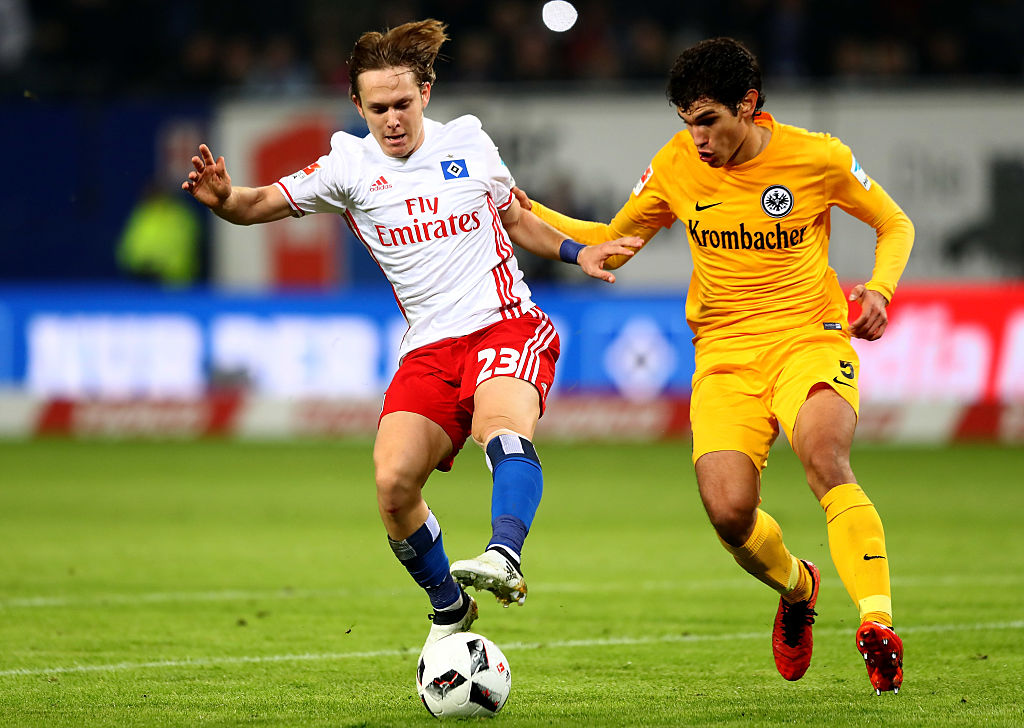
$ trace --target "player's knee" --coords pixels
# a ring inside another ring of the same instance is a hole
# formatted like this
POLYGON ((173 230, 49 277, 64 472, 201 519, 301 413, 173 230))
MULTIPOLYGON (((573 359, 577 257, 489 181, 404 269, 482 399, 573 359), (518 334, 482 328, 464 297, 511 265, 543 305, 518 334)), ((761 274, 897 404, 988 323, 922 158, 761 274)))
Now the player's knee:
POLYGON ((481 447, 485 449, 489 441, 499 434, 508 433, 519 434, 520 430, 516 429, 517 424, 512 417, 498 415, 489 417, 479 422, 474 421, 472 428, 472 436, 475 442, 481 447))
POLYGON ((413 507, 419 502, 420 484, 408 473, 397 467, 386 465, 378 465, 375 478, 378 503, 383 512, 393 515, 413 507))
POLYGON ((756 505, 752 506, 746 503, 726 502, 707 507, 707 513, 713 527, 720 538, 731 545, 738 546, 743 544, 752 532, 756 519, 756 505))
POLYGON ((803 459, 808 482, 815 491, 826 490, 837 484, 852 482, 853 476, 848 454, 841 448, 824 445, 812 449, 803 459))

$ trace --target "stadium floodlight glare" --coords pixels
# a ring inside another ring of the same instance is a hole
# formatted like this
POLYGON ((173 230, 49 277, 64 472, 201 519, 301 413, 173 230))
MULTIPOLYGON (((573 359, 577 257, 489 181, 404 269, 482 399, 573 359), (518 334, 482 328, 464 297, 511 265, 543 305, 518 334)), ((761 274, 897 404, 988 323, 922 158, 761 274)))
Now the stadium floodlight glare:
POLYGON ((542 9, 542 18, 546 27, 555 32, 563 32, 569 30, 576 22, 578 15, 576 8, 571 3, 564 0, 551 0, 545 3, 542 9))

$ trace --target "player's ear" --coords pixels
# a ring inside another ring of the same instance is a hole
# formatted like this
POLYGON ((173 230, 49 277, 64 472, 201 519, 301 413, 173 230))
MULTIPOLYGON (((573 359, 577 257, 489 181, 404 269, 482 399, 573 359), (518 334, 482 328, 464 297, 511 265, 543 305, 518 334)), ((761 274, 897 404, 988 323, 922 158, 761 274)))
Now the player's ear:
POLYGON ((362 107, 360 99, 356 93, 351 93, 350 98, 354 105, 355 105, 360 116, 365 119, 365 115, 362 107))
POLYGON ((739 110, 742 117, 752 117, 757 105, 760 93, 757 90, 752 88, 747 91, 741 101, 739 110))
POLYGON ((424 82, 421 87, 421 91, 422 105, 424 108, 428 105, 430 97, 432 87, 430 82, 424 82))

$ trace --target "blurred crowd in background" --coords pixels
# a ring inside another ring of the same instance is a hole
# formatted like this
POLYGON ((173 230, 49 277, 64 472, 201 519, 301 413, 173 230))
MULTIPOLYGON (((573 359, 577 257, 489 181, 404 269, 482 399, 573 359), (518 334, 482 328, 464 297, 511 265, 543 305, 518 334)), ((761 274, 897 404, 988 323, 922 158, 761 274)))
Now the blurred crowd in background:
MULTIPOLYGON (((485 97, 484 92, 621 92, 636 89, 659 96, 672 61, 685 48, 703 38, 727 34, 745 41, 761 58, 767 91, 831 93, 859 89, 946 90, 1024 89, 1024 0, 720 0, 704 4, 673 0, 577 0, 578 20, 566 33, 552 32, 542 23, 543 0, 312 0, 227 2, 210 0, 0 0, 0 135, 11 140, 8 164, 19 171, 0 193, 0 242, 32 241, 5 247, 0 281, 155 279, 174 286, 212 279, 211 217, 179 190, 197 140, 209 140, 216 110, 240 98, 299 104, 311 96, 343 97, 348 91, 347 59, 359 34, 430 16, 448 22, 450 37, 437 68, 439 83, 485 97)), ((943 245, 961 259, 983 240, 994 258, 1024 271, 1017 214, 1023 165, 1012 145, 991 156, 983 147, 971 147, 986 166, 981 172, 943 150, 918 150, 901 182, 912 191, 931 190, 920 199, 968 199, 971 212, 949 230, 971 229, 943 245)), ((566 211, 587 218, 611 215, 621 202, 617 188, 578 196, 564 173, 546 185, 531 178, 531 191, 566 211)), ((346 281, 380 283, 380 274, 355 239, 342 230, 338 255, 350 261, 346 281)), ((567 274, 561 266, 537 259, 533 279, 567 274)), ((524 142, 514 135, 497 140, 513 159, 524 142)))
POLYGON ((449 23, 452 39, 437 70, 442 82, 488 83, 661 81, 676 54, 702 37, 726 34, 743 39, 762 59, 765 73, 774 86, 816 83, 865 84, 967 81, 1000 84, 1024 84, 1024 53, 1019 37, 1024 25, 1024 0, 979 0, 967 3, 944 0, 723 0, 713 3, 687 3, 676 0, 580 0, 578 22, 567 33, 552 33, 541 24, 541 0, 397 0, 386 3, 351 0, 249 0, 245 3, 147 0, 0 0, 0 87, 6 93, 53 97, 104 97, 164 94, 199 95, 277 95, 345 92, 349 85, 344 61, 361 31, 390 27, 416 18, 435 17, 449 23))

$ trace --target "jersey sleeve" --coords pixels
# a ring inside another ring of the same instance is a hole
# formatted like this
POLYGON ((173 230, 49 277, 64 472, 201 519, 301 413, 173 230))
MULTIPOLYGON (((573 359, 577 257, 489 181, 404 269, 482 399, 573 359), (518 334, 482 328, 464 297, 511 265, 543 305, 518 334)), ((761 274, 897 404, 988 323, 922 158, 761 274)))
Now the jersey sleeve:
POLYGON ((829 202, 874 228, 876 233, 875 263, 871 279, 865 284, 867 288, 879 292, 891 301, 897 284, 906 266, 914 239, 914 227, 908 216, 882 187, 867 174, 857 161, 850 148, 837 139, 832 139, 826 175, 827 191, 829 202))
MULTIPOLYGON (((649 228, 636 224, 626 212, 624 207, 617 213, 610 223, 580 220, 548 208, 536 201, 532 201, 531 211, 538 217, 571 239, 589 245, 594 245, 628 236, 640 237, 646 243, 657 233, 659 228, 649 228)), ((631 256, 613 255, 606 260, 605 269, 617 269, 630 260, 631 256)))
POLYGON ((349 170, 357 158, 358 150, 341 132, 332 137, 332 148, 331 152, 304 168, 279 179, 275 184, 281 190, 293 212, 293 216, 300 217, 308 213, 329 212, 341 214, 348 208, 349 197, 345 182, 345 172, 349 170))
POLYGON ((677 171, 674 163, 676 152, 674 142, 670 141, 657 153, 634 186, 629 197, 615 218, 622 218, 620 225, 634 228, 654 230, 671 227, 677 218, 670 205, 670 187, 677 171))
POLYGON ((668 204, 667 185, 670 177, 671 151, 668 144, 654 158, 636 184, 626 202, 609 223, 579 220, 553 210, 533 201, 533 212, 540 218, 565 234, 582 243, 593 245, 626 236, 636 236, 648 241, 662 228, 671 227, 677 218, 668 204))
POLYGON ((515 181, 510 171, 503 161, 497 148, 489 136, 481 128, 480 132, 483 157, 485 161, 485 177, 489 192, 495 204, 499 211, 507 210, 514 200, 512 189, 515 185, 515 181))
POLYGON ((620 210, 610 223, 605 223, 576 219, 547 207, 537 201, 531 200, 531 211, 538 217, 572 239, 588 245, 593 245, 627 236, 636 236, 648 241, 658 230, 638 226, 620 210))
MULTIPOLYGON (((532 210, 537 216, 560 231, 564 235, 584 244, 593 245, 627 236, 637 236, 647 242, 662 228, 671 227, 676 218, 669 206, 662 181, 670 175, 664 174, 655 184, 654 177, 655 164, 659 170, 668 163, 663 158, 668 156, 667 144, 647 168, 635 186, 626 202, 609 223, 580 220, 553 210, 533 200, 532 210)), ((618 268, 631 258, 617 255, 609 258, 605 266, 610 269, 618 268)))

